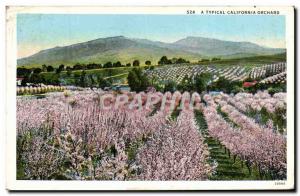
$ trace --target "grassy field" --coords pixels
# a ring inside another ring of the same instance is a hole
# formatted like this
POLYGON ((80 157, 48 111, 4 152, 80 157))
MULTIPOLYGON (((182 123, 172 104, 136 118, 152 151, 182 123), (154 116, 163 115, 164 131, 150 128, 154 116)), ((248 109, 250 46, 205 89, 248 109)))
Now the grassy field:
POLYGON ((211 62, 201 62, 196 64, 201 64, 205 65, 209 64, 218 65, 224 66, 222 65, 236 65, 251 66, 249 67, 255 66, 261 64, 269 64, 279 62, 285 62, 286 60, 286 54, 285 53, 273 55, 261 56, 245 57, 241 58, 225 59, 223 59, 211 62))
MULTIPOLYGON (((109 79, 110 78, 114 80, 122 80, 126 79, 129 72, 134 67, 119 67, 115 68, 96 69, 86 70, 85 70, 87 78, 91 75, 96 79, 99 76, 105 79, 109 79)), ((60 81, 64 81, 65 84, 70 85, 75 83, 75 78, 81 77, 80 76, 83 70, 75 70, 77 71, 72 71, 70 75, 65 71, 60 72, 62 73, 57 74, 54 72, 44 72, 40 73, 46 80, 50 80, 53 78, 58 77, 60 81)))

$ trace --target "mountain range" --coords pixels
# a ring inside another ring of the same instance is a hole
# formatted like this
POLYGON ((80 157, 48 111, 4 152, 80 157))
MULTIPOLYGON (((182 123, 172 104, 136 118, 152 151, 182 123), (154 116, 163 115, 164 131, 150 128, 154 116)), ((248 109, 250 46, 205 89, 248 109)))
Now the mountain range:
POLYGON ((249 42, 238 42, 207 38, 190 36, 172 43, 168 43, 143 39, 129 38, 122 36, 101 38, 85 42, 74 44, 68 46, 56 47, 44 50, 28 57, 22 58, 17 60, 18 66, 35 66, 43 64, 57 66, 60 64, 71 65, 78 63, 105 63, 109 61, 113 62, 120 61, 123 65, 136 59, 140 61, 142 65, 146 60, 150 60, 155 65, 162 56, 167 56, 168 58, 179 57, 192 61, 197 61, 203 58, 208 58, 217 57, 224 58, 247 57, 261 55, 269 55, 283 53, 287 50, 283 48, 271 48, 265 47, 249 42))

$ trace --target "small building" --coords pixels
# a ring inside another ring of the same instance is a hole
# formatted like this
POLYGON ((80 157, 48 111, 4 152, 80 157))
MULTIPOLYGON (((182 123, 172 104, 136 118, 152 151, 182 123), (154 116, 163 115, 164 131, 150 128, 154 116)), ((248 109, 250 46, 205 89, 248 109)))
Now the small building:
POLYGON ((17 77, 16 81, 16 85, 19 86, 21 86, 22 82, 24 78, 20 77, 17 77))
POLYGON ((257 82, 258 81, 254 81, 252 82, 245 82, 243 83, 243 87, 247 87, 246 88, 254 86, 257 82))

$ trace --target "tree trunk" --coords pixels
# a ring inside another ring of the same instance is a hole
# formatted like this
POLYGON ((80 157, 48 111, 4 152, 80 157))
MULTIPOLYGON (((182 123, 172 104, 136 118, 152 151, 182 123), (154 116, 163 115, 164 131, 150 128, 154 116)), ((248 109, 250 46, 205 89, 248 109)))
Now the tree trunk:
POLYGON ((261 181, 263 178, 262 170, 261 169, 260 165, 258 165, 258 168, 261 181))
POLYGON ((250 176, 251 174, 251 166, 247 160, 246 165, 247 166, 249 173, 250 176))

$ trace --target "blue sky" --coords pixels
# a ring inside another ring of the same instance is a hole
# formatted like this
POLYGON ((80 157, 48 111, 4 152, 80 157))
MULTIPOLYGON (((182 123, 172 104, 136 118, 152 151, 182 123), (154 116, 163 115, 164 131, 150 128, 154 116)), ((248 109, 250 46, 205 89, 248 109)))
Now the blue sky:
POLYGON ((190 36, 198 36, 214 38, 235 41, 250 41, 264 46, 275 47, 285 47, 285 16, 271 15, 98 15, 78 14, 74 15, 52 14, 22 14, 17 16, 17 28, 18 58, 31 55, 41 50, 57 46, 62 46, 104 37, 116 36, 121 35, 132 38, 144 38, 158 41, 171 42, 190 36))

